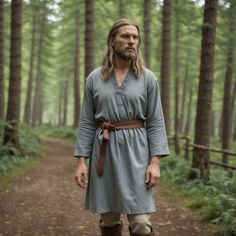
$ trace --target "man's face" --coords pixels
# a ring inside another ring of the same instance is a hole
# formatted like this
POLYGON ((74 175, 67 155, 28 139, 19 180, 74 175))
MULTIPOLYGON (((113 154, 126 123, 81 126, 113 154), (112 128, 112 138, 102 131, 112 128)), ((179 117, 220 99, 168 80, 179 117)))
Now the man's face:
POLYGON ((132 25, 127 25, 120 27, 116 36, 112 39, 111 43, 114 49, 115 55, 117 55, 120 59, 127 60, 132 60, 136 58, 137 50, 139 43, 139 36, 138 31, 136 27, 132 25))

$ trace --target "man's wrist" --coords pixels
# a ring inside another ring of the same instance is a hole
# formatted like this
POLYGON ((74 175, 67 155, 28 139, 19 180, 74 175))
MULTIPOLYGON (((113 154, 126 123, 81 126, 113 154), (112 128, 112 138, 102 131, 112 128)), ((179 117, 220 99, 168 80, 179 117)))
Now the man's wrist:
POLYGON ((151 164, 155 164, 160 165, 161 157, 159 156, 153 156, 151 159, 151 164))

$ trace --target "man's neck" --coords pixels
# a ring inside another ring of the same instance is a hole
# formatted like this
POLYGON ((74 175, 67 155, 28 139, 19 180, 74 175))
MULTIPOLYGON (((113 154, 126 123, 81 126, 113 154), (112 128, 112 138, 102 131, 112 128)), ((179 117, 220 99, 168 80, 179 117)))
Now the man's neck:
POLYGON ((131 65, 131 60, 124 60, 116 58, 115 60, 114 67, 115 69, 121 71, 125 71, 129 70, 129 69, 131 65))

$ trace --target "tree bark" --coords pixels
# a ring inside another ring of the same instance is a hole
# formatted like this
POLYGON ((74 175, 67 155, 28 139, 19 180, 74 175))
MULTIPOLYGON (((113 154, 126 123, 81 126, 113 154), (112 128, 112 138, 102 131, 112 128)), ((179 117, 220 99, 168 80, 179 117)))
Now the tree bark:
POLYGON ((43 17, 40 31, 39 44, 38 51, 37 58, 38 56, 37 67, 35 83, 35 88, 33 104, 32 122, 32 126, 34 127, 39 124, 41 123, 42 117, 41 119, 42 113, 42 93, 41 89, 42 77, 42 69, 41 67, 42 63, 43 45, 44 41, 44 37, 45 33, 44 34, 46 20, 46 16, 44 12, 43 17))
MULTIPOLYGON (((201 54, 201 59, 200 72, 198 93, 197 108, 195 124, 195 134, 194 143, 199 145, 203 145, 209 147, 211 131, 212 99, 213 86, 214 66, 214 53, 215 43, 216 27, 217 5, 217 0, 205 0, 204 15, 202 31, 201 54)), ((200 177, 206 182, 209 178, 209 157, 210 159, 209 151, 196 148, 194 148, 193 153, 192 168, 200 168, 200 177)))
POLYGON ((167 134, 169 134, 170 130, 170 68, 170 63, 171 57, 170 59, 171 45, 171 0, 164 0, 163 12, 162 25, 162 46, 161 67, 161 98, 163 106, 163 110, 167 134))
POLYGON ((144 15, 144 58, 146 66, 146 67, 150 69, 151 67, 151 35, 150 37, 151 29, 151 0, 144 0, 144 7, 143 11, 144 15))
POLYGON ((94 0, 87 0, 85 4, 86 5, 85 18, 85 77, 87 77, 94 68, 94 0))
POLYGON ((185 136, 189 136, 191 129, 191 124, 192 118, 191 120, 192 110, 192 102, 193 92, 193 88, 191 84, 190 85, 189 101, 187 111, 187 115, 186 124, 184 132, 185 136))
MULTIPOLYGON (((223 100, 222 119, 222 149, 229 149, 230 143, 230 139, 231 119, 231 90, 232 86, 233 66, 233 61, 234 57, 233 53, 234 49, 234 31, 235 25, 234 21, 235 21, 233 9, 234 9, 233 1, 231 0, 230 3, 230 8, 228 9, 229 13, 229 33, 228 50, 226 68, 226 72, 224 84, 224 96, 223 100)), ((222 159, 222 163, 224 164, 228 164, 228 156, 227 154, 223 154, 222 159)))
POLYGON ((64 80, 63 92, 64 90, 63 99, 63 120, 62 122, 63 126, 66 126, 67 122, 67 115, 68 99, 68 82, 69 84, 68 78, 65 82, 64 80))
POLYGON ((29 72, 28 76, 27 91, 26 99, 25 103, 24 118, 24 122, 28 124, 30 124, 31 116, 31 109, 32 91, 33 75, 34 53, 35 43, 36 25, 36 12, 33 12, 32 21, 32 35, 31 44, 30 59, 29 72))
POLYGON ((0 120, 5 118, 5 104, 4 87, 4 0, 0 0, 0 120))
POLYGON ((22 39, 21 35, 22 15, 22 0, 12 0, 11 7, 11 29, 10 52, 10 67, 9 84, 8 97, 7 116, 6 121, 9 122, 10 126, 5 126, 4 133, 3 143, 5 144, 9 143, 13 145, 17 148, 20 148, 20 141, 19 136, 18 127, 20 112, 20 105, 21 83, 21 43, 22 39))
POLYGON ((175 49, 174 60, 175 66, 174 70, 175 78, 175 120, 174 124, 175 132, 175 154, 180 154, 179 137, 179 94, 179 47, 180 41, 179 39, 180 35, 179 16, 179 8, 178 10, 179 4, 178 6, 179 2, 178 0, 175 0, 175 49))
POLYGON ((79 61, 80 57, 80 18, 79 13, 77 17, 76 15, 76 33, 75 46, 74 73, 74 119, 73 126, 74 128, 78 127, 79 123, 80 111, 81 107, 80 106, 80 59, 79 61))
MULTIPOLYGON (((184 128, 185 119, 186 103, 187 89, 188 81, 192 81, 189 78, 189 68, 191 53, 191 44, 188 44, 187 47, 187 55, 185 65, 184 79, 183 83, 181 104, 180 115, 180 120, 179 129, 180 133, 182 133, 184 128)), ((188 119, 186 119, 186 124, 187 126, 188 119)), ((190 34, 190 29, 189 31, 189 36, 190 34)), ((190 35, 189 37, 189 42, 190 40, 190 35)), ((183 132, 186 133, 186 130, 183 132)))
POLYGON ((126 13, 125 10, 125 0, 119 0, 119 17, 120 19, 125 18, 126 13))

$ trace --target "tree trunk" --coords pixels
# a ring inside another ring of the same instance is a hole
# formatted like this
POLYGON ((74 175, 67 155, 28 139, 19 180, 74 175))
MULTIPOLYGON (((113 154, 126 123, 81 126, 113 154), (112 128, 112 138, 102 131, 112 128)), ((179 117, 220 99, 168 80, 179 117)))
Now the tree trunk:
POLYGON ((185 130, 184 132, 185 136, 189 136, 191 129, 191 125, 192 117, 191 119, 192 111, 192 103, 193 91, 193 87, 191 83, 190 85, 189 101, 188 105, 187 114, 187 116, 185 130))
POLYGON ((231 127, 233 128, 229 129, 233 131, 232 132, 231 134, 233 139, 234 135, 234 132, 233 119, 235 123, 236 123, 236 120, 232 118, 234 117, 235 117, 234 114, 236 114, 235 106, 236 94, 236 78, 235 76, 234 86, 232 95, 231 104, 231 114, 230 116, 232 119, 231 122, 231 127))
POLYGON ((63 83, 61 80, 60 84, 59 91, 58 108, 58 122, 60 127, 62 124, 62 114, 63 98, 63 93, 64 89, 63 87, 63 83))
POLYGON ((175 154, 180 154, 179 137, 179 45, 180 43, 179 38, 180 34, 179 17, 178 0, 175 0, 175 15, 176 13, 175 22, 175 52, 174 56, 175 64, 174 72, 175 76, 175 120, 174 124, 175 132, 175 154))
POLYGON ((12 0, 11 7, 11 30, 10 53, 10 67, 9 84, 8 97, 7 116, 6 120, 10 123, 11 126, 5 126, 4 133, 3 143, 5 144, 9 143, 13 145, 18 148, 20 148, 20 143, 18 129, 18 125, 20 113, 20 105, 21 83, 21 30, 22 8, 22 0, 12 0))
POLYGON ((32 33, 31 46, 30 59, 29 72, 28 77, 28 81, 27 85, 28 85, 27 89, 27 93, 26 97, 24 115, 24 122, 28 124, 30 124, 31 114, 31 108, 32 92, 33 74, 34 54, 35 42, 36 24, 36 12, 33 12, 32 23, 32 33))
MULTIPOLYGON (((184 126, 185 115, 186 105, 187 88, 188 82, 188 81, 192 81, 189 78, 189 66, 191 54, 191 44, 188 44, 187 47, 187 55, 186 59, 185 68, 184 79, 183 84, 181 104, 180 115, 180 121, 179 130, 182 134, 184 126)), ((188 121, 189 120, 186 120, 186 124, 188 121)), ((189 36, 190 34, 190 29, 189 31, 189 36)), ((189 42, 190 40, 190 35, 189 37, 189 42)), ((185 131, 184 131, 185 134, 187 132, 185 131)))
MULTIPOLYGON (((202 31, 201 54, 201 59, 198 94, 197 107, 195 125, 195 134, 194 143, 199 145, 203 145, 209 147, 211 131, 212 99, 213 86, 214 66, 214 55, 216 27, 217 4, 217 0, 205 0, 204 15, 202 31)), ((206 182, 209 178, 209 157, 210 159, 209 151, 197 148, 193 148, 193 153, 192 168, 200 168, 200 177, 206 182)))
POLYGON ((65 82, 64 80, 64 86, 63 90, 64 88, 63 101, 63 123, 62 121, 63 126, 66 126, 67 122, 67 115, 68 99, 68 78, 65 82))
POLYGON ((161 98, 163 106, 163 110, 165 121, 166 129, 168 135, 170 132, 170 70, 171 70, 170 66, 171 38, 171 0, 164 0, 163 12, 162 27, 162 47, 161 68, 161 98))
POLYGON ((79 14, 76 18, 76 34, 75 47, 74 72, 74 119, 73 126, 74 128, 78 127, 79 123, 80 111, 81 107, 80 106, 80 59, 79 61, 80 57, 80 17, 79 14))
POLYGON ((125 0, 119 0, 119 17, 120 19, 125 18, 126 13, 125 10, 125 0))
POLYGON ((38 53, 37 69, 36 73, 35 86, 34 98, 33 105, 32 124, 33 128, 34 127, 40 123, 42 112, 42 97, 41 93, 42 93, 41 89, 42 77, 42 71, 41 67, 42 61, 43 48, 44 38, 44 32, 45 26, 46 16, 44 13, 43 17, 40 32, 39 42, 38 53))
POLYGON ((233 141, 236 141, 236 114, 234 117, 234 128, 233 141))
POLYGON ((3 119, 4 119, 5 113, 5 104, 4 87, 4 0, 0 0, 0 120, 3 119))
POLYGON ((144 57, 145 63, 147 68, 151 68, 151 37, 150 35, 151 31, 150 26, 151 28, 151 0, 144 0, 144 7, 143 11, 144 15, 144 57))
POLYGON ((94 0, 87 0, 85 4, 86 5, 85 20, 85 77, 87 77, 94 68, 94 0))
MULTIPOLYGON (((234 29, 235 25, 234 20, 235 20, 234 15, 233 8, 234 10, 233 2, 236 2, 231 0, 230 3, 230 8, 228 9, 229 13, 229 31, 228 52, 227 57, 226 72, 224 84, 224 96, 223 100, 222 119, 222 149, 229 149, 230 145, 230 140, 231 118, 231 109, 230 111, 231 105, 231 90, 232 86, 233 66, 233 60, 234 54, 233 56, 234 46, 234 34, 235 30, 234 29)), ((222 159, 222 163, 224 164, 228 164, 228 156, 227 154, 223 154, 222 159)))

